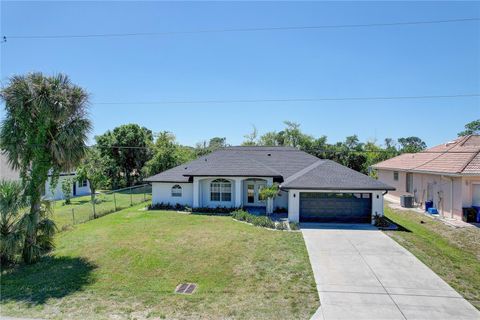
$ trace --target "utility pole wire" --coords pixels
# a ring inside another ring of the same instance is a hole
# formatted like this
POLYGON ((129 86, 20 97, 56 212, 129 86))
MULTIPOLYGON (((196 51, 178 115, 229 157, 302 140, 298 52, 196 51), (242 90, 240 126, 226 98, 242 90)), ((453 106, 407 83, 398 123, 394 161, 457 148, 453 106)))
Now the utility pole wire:
POLYGON ((468 94, 440 95, 404 96, 387 96, 365 97, 341 97, 309 98, 302 98, 254 99, 247 99, 217 100, 213 99, 209 100, 190 100, 170 101, 166 100, 152 101, 132 101, 128 102, 122 101, 106 101, 92 102, 92 104, 103 105, 124 105, 135 104, 144 105, 167 104, 204 104, 208 103, 215 104, 240 103, 274 102, 304 102, 327 101, 344 101, 367 100, 397 100, 420 99, 458 98, 480 97, 480 93, 468 93, 468 94))
MULTIPOLYGON (((70 34, 56 35, 52 34, 48 35, 12 35, 7 37, 13 39, 51 39, 74 38, 95 38, 118 37, 158 36, 190 34, 215 33, 236 32, 280 31, 285 30, 305 30, 328 29, 351 28, 391 27, 392 26, 424 25, 446 23, 474 22, 480 20, 480 18, 460 18, 458 19, 430 20, 426 21, 395 22, 387 23, 352 24, 323 25, 313 26, 297 26, 275 27, 234 28, 181 31, 149 32, 125 33, 111 33, 89 34, 70 34)), ((6 42, 7 36, 4 36, 4 42, 6 42)))

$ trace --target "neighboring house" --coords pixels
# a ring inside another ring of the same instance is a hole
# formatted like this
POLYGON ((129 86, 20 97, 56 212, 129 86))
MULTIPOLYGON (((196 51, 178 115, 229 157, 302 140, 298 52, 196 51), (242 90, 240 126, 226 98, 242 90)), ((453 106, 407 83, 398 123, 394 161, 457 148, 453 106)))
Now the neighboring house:
POLYGON ((330 160, 322 160, 297 149, 288 147, 226 147, 190 162, 165 171, 145 180, 152 183, 152 204, 179 204, 194 207, 243 207, 249 209, 262 210, 269 213, 273 210, 287 210, 289 221, 346 222, 371 222, 374 215, 383 215, 383 194, 394 188, 330 160), (272 201, 262 201, 259 197, 260 189, 276 182, 280 184, 279 195, 272 201))
POLYGON ((77 181, 75 172, 70 173, 61 173, 58 179, 58 182, 53 190, 50 184, 51 182, 51 177, 50 175, 45 185, 45 189, 42 195, 45 199, 52 200, 64 200, 65 196, 62 190, 62 182, 66 179, 72 179, 73 181, 72 188, 70 193, 70 197, 90 195, 90 189, 88 180, 77 181))
MULTIPOLYGON (((74 172, 70 173, 61 173, 56 186, 53 190, 50 185, 51 179, 50 175, 45 185, 42 195, 44 198, 52 200, 60 200, 64 199, 64 195, 62 189, 62 181, 67 178, 74 179, 77 173, 74 172)), ((6 156, 2 153, 0 153, 0 180, 20 180, 19 171, 12 169, 7 160, 6 156)), ((90 194, 90 189, 88 181, 84 180, 85 181, 77 181, 73 184, 71 192, 71 196, 82 196, 90 194)))
POLYGON ((407 153, 379 163, 371 167, 377 170, 378 180, 393 186, 397 189, 393 194, 397 196, 408 194, 413 195, 417 203, 423 206, 426 201, 433 201, 434 206, 444 217, 462 219, 462 208, 474 206, 480 206, 480 135, 468 135, 418 153, 407 153))

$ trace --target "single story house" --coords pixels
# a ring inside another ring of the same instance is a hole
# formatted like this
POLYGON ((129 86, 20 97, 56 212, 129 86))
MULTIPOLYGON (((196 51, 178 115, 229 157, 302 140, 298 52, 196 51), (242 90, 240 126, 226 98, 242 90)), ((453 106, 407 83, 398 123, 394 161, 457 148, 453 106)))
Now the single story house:
MULTIPOLYGON (((55 188, 51 188, 51 177, 49 177, 45 184, 44 188, 42 192, 42 196, 46 199, 53 200, 63 200, 65 197, 62 190, 62 181, 66 179, 73 179, 74 181, 70 194, 71 197, 89 195, 90 193, 90 188, 88 180, 81 181, 77 181, 75 172, 71 172, 69 173, 61 173, 57 184, 55 188)), ((20 176, 18 171, 11 168, 8 162, 7 158, 4 154, 0 152, 0 180, 12 180, 16 181, 20 180, 20 176)))
POLYGON ((407 153, 379 163, 371 167, 377 171, 378 178, 381 182, 391 185, 396 189, 392 194, 398 196, 408 194, 414 196, 415 202, 422 206, 428 201, 433 201, 433 205, 443 217, 462 219, 462 208, 480 206, 480 135, 468 135, 417 153, 407 153))
POLYGON ((190 162, 165 171, 145 179, 152 184, 152 204, 178 204, 194 207, 237 207, 261 209, 268 213, 280 210, 288 211, 288 220, 295 222, 366 222, 370 223, 375 215, 383 215, 383 195, 394 188, 330 160, 322 160, 295 148, 287 147, 226 147, 190 162), (261 189, 274 183, 279 183, 279 194, 273 199, 263 200, 258 196, 261 189))

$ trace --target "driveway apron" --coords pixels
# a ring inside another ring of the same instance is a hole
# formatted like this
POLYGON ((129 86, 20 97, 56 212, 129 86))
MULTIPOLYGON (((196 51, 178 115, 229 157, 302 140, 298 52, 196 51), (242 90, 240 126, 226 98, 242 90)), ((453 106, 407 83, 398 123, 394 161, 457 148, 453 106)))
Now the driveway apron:
POLYGON ((321 306, 312 318, 325 320, 342 319, 400 319, 480 319, 480 312, 475 308, 430 269, 409 252, 385 234, 374 227, 366 224, 357 225, 333 224, 302 224, 302 230, 319 294, 321 306))

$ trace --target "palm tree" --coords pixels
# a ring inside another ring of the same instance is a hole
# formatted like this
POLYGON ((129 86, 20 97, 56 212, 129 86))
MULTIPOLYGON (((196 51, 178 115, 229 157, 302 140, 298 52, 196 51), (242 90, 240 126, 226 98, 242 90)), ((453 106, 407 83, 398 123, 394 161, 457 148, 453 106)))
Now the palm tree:
POLYGON ((18 226, 21 219, 21 210, 24 210, 28 204, 27 198, 25 197, 21 183, 16 181, 11 181, 1 180, 0 183, 0 264, 4 265, 13 262, 16 253, 18 253, 20 246, 20 239, 18 231, 18 226))
POLYGON ((8 85, 0 91, 0 96, 5 102, 5 116, 0 128, 0 147, 5 153, 11 166, 15 169, 19 170, 26 194, 29 198, 29 215, 24 220, 22 225, 26 233, 23 246, 22 257, 26 263, 31 263, 39 258, 41 246, 38 241, 48 235, 41 232, 43 215, 48 211, 41 206, 41 195, 49 174, 52 174, 53 185, 57 181, 60 172, 71 171, 85 155, 87 136, 91 128, 91 123, 87 116, 88 95, 82 88, 71 83, 68 77, 61 74, 49 77, 39 73, 33 73, 23 76, 15 76, 10 79, 8 85))

